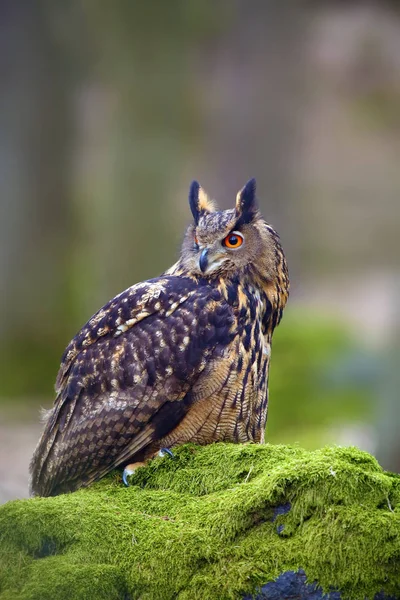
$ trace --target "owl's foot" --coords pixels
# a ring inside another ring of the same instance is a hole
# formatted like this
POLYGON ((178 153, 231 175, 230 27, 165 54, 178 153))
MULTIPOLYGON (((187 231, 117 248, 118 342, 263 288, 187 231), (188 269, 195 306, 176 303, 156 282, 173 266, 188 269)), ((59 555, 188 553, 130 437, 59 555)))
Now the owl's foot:
POLYGON ((158 452, 158 456, 162 457, 166 457, 164 456, 167 455, 174 460, 175 456, 172 451, 168 448, 161 448, 158 452))
POLYGON ((134 463, 128 464, 124 469, 122 477, 123 482, 125 486, 129 487, 129 483, 127 479, 130 476, 134 473, 136 469, 140 467, 145 466, 145 462, 136 462, 134 463))
MULTIPOLYGON (((136 462, 127 465, 124 469, 122 476, 123 483, 128 487, 129 487, 128 477, 132 475, 136 470, 138 468, 146 465, 146 462, 136 462)), ((168 448, 162 448, 155 454, 161 457, 165 457, 166 455, 174 460, 175 456, 172 451, 168 448)))
MULTIPOLYGON (((122 476, 123 483, 128 487, 129 487, 128 477, 132 475, 136 470, 138 468, 146 465, 146 462, 136 462, 127 465, 124 469, 122 476)), ((161 457, 165 457, 166 455, 174 460, 175 456, 172 451, 168 448, 162 448, 155 454, 161 457)))

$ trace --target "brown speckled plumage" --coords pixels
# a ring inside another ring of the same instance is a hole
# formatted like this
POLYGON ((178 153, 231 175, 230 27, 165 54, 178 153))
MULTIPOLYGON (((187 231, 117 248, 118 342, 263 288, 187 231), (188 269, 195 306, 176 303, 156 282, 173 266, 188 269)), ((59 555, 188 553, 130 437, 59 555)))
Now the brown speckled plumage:
POLYGON ((160 448, 173 446, 188 441, 205 444, 221 440, 240 442, 263 441, 267 414, 269 361, 273 330, 280 320, 288 295, 289 282, 286 262, 277 233, 260 217, 255 198, 255 183, 252 179, 238 195, 235 209, 217 212, 197 183, 192 184, 189 199, 195 222, 187 230, 180 260, 161 277, 137 284, 117 296, 96 313, 69 344, 63 356, 56 384, 56 400, 31 463, 33 494, 54 495, 87 485, 115 468, 152 457, 160 448), (236 249, 225 248, 223 240, 234 231, 239 232, 243 243, 236 249))

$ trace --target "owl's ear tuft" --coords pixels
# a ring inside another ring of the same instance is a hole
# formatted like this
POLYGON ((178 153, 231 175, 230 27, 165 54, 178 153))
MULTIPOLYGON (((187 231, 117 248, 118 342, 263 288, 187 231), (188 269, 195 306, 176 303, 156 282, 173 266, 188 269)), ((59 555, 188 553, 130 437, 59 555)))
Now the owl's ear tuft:
POLYGON ((215 206, 213 202, 207 195, 203 189, 197 181, 193 181, 190 186, 189 193, 189 203, 194 220, 197 226, 200 216, 206 213, 212 212, 215 210, 215 206))
POLYGON ((237 215, 242 223, 247 223, 251 222, 258 211, 258 205, 256 197, 256 180, 253 178, 247 182, 245 186, 239 191, 236 197, 236 211, 237 215))

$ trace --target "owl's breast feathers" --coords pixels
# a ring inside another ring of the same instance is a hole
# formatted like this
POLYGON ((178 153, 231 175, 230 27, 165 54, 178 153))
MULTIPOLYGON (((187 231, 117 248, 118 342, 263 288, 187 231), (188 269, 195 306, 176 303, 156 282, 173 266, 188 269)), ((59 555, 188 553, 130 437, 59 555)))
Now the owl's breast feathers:
MULTIPOLYGON (((98 478, 115 467, 127 462, 134 455, 145 451, 175 428, 199 397, 195 387, 202 373, 209 372, 210 365, 217 365, 219 360, 224 361, 231 344, 237 334, 234 310, 223 298, 220 291, 205 281, 179 276, 165 276, 133 286, 112 300, 93 316, 68 346, 63 357, 56 383, 57 395, 53 409, 49 413, 45 429, 31 463, 33 492, 42 495, 49 495, 76 488, 98 478)), ((216 386, 208 388, 212 394, 216 386)))

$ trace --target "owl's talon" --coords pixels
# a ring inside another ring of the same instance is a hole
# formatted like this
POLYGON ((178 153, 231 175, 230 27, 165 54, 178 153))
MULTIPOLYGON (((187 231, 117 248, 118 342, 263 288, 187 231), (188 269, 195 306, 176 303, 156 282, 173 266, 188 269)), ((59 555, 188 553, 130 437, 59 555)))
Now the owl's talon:
POLYGON ((126 487, 129 487, 129 481, 128 483, 127 477, 128 477, 133 474, 133 471, 129 470, 126 467, 123 472, 122 478, 123 482, 126 487))
POLYGON ((127 465, 124 469, 122 476, 123 484, 124 482, 125 486, 129 487, 129 483, 127 478, 131 476, 135 472, 138 467, 145 466, 145 462, 135 462, 137 463, 132 463, 127 465))
POLYGON ((163 457, 167 454, 170 458, 174 459, 175 457, 175 456, 172 451, 168 448, 161 448, 158 453, 158 456, 163 457))

